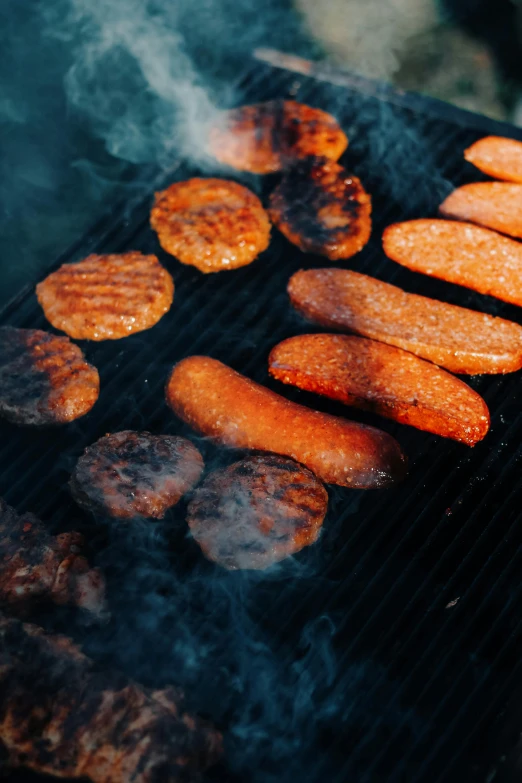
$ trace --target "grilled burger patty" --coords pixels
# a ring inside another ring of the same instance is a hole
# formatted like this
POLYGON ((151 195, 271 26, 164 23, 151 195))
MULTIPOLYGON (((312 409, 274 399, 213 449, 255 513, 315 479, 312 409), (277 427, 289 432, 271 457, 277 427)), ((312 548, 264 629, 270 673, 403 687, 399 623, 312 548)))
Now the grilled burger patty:
POLYGON ((221 752, 221 735, 207 723, 185 711, 183 695, 172 687, 154 691, 130 680, 118 672, 100 670, 67 637, 47 634, 39 627, 0 617, 0 746, 7 766, 24 767, 60 778, 79 778, 97 783, 176 783, 199 780, 199 772, 217 760, 221 752))
POLYGON ((17 612, 24 611, 36 602, 51 601, 60 605, 72 605, 84 608, 94 615, 102 615, 105 610, 104 598, 105 586, 101 573, 96 569, 91 569, 86 559, 80 555, 83 539, 81 533, 69 532, 54 536, 49 533, 41 522, 32 514, 18 515, 16 511, 0 499, 0 603, 17 612))
POLYGON ((185 438, 167 435, 152 435, 147 432, 140 433, 128 430, 104 436, 86 449, 77 464, 70 482, 71 491, 78 504, 96 514, 102 514, 125 519, 137 517, 162 518, 167 510, 178 502, 180 498, 196 484, 203 468, 203 459, 194 445, 185 438))
POLYGON ((39 330, 23 329, 6 326, 0 328, 0 414, 11 422, 28 425, 45 425, 66 423, 84 415, 94 406, 99 394, 99 375, 96 368, 87 363, 81 350, 66 337, 58 336, 39 330))
POLYGON ((285 173, 279 185, 271 194, 269 212, 271 220, 286 237, 303 251, 321 254, 333 260, 348 258, 361 250, 369 240, 371 229, 371 199, 358 178, 350 175, 338 164, 323 158, 309 158, 298 163, 285 173))
POLYGON ((209 139, 210 152, 220 161, 237 169, 263 174, 279 171, 295 159, 311 156, 322 156, 336 161, 348 146, 348 139, 333 116, 321 110, 292 101, 275 100, 241 107, 223 113, 218 124, 212 128, 209 139))
POLYGON ((89 339, 93 340, 118 339, 154 326, 169 309, 173 301, 174 285, 172 278, 154 255, 144 255, 135 250, 124 254, 91 255, 79 263, 63 265, 36 286, 37 298, 51 324, 76 339, 89 339))
POLYGON ((315 542, 318 538, 327 508, 328 496, 324 487, 310 470, 290 459, 276 455, 267 454, 247 457, 229 467, 212 472, 195 492, 188 509, 188 524, 193 535, 206 557, 229 569, 263 569, 315 542))
POLYGON ((174 256, 183 263, 194 266, 204 273, 216 272, 248 265, 264 250, 268 247, 270 235, 270 223, 259 199, 247 188, 232 181, 210 178, 195 178, 184 182, 174 183, 164 191, 157 194, 155 204, 151 213, 151 225, 158 235, 159 241, 164 250, 174 256))

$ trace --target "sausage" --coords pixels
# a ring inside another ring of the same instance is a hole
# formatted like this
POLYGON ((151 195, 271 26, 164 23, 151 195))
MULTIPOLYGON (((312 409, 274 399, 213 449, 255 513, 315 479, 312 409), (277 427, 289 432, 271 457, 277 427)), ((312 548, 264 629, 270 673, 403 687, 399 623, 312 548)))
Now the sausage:
POLYGON ((323 481, 348 487, 375 488, 387 486, 403 478, 406 471, 406 460, 394 438, 378 429, 311 410, 288 400, 245 377, 215 359, 203 356, 192 356, 181 361, 174 368, 167 383, 166 396, 169 405, 180 418, 199 432, 229 446, 267 451, 290 457, 303 464, 311 470, 323 481))
POLYGON ((517 238, 522 238, 522 184, 517 184, 502 182, 479 182, 465 185, 453 191, 440 206, 439 211, 445 217, 472 222, 501 232, 517 238))
POLYGON ((497 179, 522 183, 522 142, 513 139, 495 136, 488 136, 477 141, 465 150, 464 155, 466 160, 488 175, 497 179))
POLYGON ((399 348, 359 337, 329 334, 311 334, 292 337, 275 346, 269 357, 269 370, 271 375, 284 383, 294 385, 307 391, 316 392, 349 405, 375 412, 390 419, 473 446, 487 434, 490 422, 489 411, 483 399, 467 385, 444 370, 399 348))
POLYGON ((406 350, 456 373, 474 374, 481 373, 506 373, 522 368, 522 327, 506 320, 406 292, 399 288, 363 274, 341 269, 314 269, 296 272, 289 281, 288 292, 293 306, 309 320, 331 329, 354 332, 406 350))
POLYGON ((431 219, 421 219, 394 224, 388 227, 383 234, 383 248, 388 257, 409 269, 457 284, 520 306, 522 305, 522 244, 493 231, 471 224, 454 221, 431 219))

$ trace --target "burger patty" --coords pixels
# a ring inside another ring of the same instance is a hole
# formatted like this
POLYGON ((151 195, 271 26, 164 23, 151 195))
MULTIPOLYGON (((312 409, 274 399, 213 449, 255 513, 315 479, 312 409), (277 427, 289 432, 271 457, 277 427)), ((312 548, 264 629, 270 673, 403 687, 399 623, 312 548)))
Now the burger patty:
POLYGON ((66 337, 54 335, 40 330, 22 329, 7 326, 0 328, 0 414, 11 422, 27 425, 48 425, 66 423, 84 415, 92 408, 99 396, 99 375, 96 368, 87 363, 81 350, 66 337))
POLYGON ((321 110, 292 101, 275 100, 241 107, 223 113, 221 120, 211 131, 209 141, 210 152, 220 161, 237 169, 263 174, 279 171, 297 158, 312 156, 323 156, 335 161, 342 155, 348 144, 348 139, 333 116, 321 110))
POLYGON ((173 301, 174 285, 172 278, 154 255, 144 255, 135 250, 124 254, 91 255, 79 263, 63 265, 36 286, 37 298, 51 324, 76 339, 89 339, 93 340, 118 339, 154 326, 169 309, 173 301))
POLYGON ((196 484, 203 468, 203 459, 194 445, 185 438, 167 435, 152 435, 147 432, 140 433, 128 430, 104 436, 86 449, 78 461, 70 481, 71 492, 78 504, 94 513, 119 518, 128 519, 137 517, 162 518, 167 510, 178 502, 182 496, 196 484))
POLYGON ((164 250, 177 258, 182 263, 194 266, 204 273, 208 273, 237 268, 249 264, 268 246, 270 237, 270 223, 259 199, 246 187, 228 180, 195 178, 184 182, 174 183, 166 190, 157 194, 155 204, 151 213, 151 225, 158 235, 159 241, 164 250))
POLYGON ((263 569, 315 542, 318 538, 327 509, 328 495, 322 483, 305 467, 288 458, 270 454, 248 456, 226 468, 212 472, 195 492, 188 508, 188 524, 193 535, 206 557, 229 569, 263 569))
POLYGON ((279 185, 271 194, 269 212, 271 220, 284 235, 304 252, 318 253, 334 260, 351 257, 365 246, 371 234, 371 199, 358 178, 347 173, 340 165, 325 158, 309 158, 298 163, 285 173, 279 185))

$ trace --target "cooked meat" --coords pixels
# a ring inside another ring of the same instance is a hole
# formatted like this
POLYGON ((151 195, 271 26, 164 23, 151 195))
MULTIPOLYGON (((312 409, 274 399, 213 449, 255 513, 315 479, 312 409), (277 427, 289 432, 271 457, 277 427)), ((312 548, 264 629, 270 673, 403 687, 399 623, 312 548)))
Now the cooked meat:
POLYGON ((403 291, 399 288, 363 274, 341 269, 315 269, 296 272, 289 281, 288 290, 292 304, 307 319, 328 328, 354 332, 406 350, 456 373, 474 374, 511 372, 522 368, 522 327, 513 322, 403 291))
POLYGON ((292 101, 273 100, 268 102, 245 106, 223 113, 218 124, 211 130, 209 144, 211 153, 220 161, 237 169, 260 174, 266 174, 278 171, 297 158, 312 156, 322 156, 336 161, 346 149, 348 140, 334 117, 324 111, 292 101))
POLYGON ((86 414, 94 406, 99 394, 99 375, 96 368, 87 363, 81 350, 66 337, 54 335, 40 330, 22 329, 7 326, 0 328, 0 415, 13 422, 28 425, 43 425, 67 423, 86 414))
POLYGON ((290 459, 275 455, 248 456, 225 469, 217 470, 207 476, 203 483, 195 492, 188 509, 187 521, 193 535, 206 557, 229 569, 263 569, 317 541, 327 509, 328 496, 324 487, 312 472, 290 459))
POLYGON ((197 780, 200 771, 216 761, 221 751, 221 735, 200 719, 185 712, 183 696, 173 688, 154 691, 129 680, 118 672, 100 671, 67 637, 46 634, 40 627, 0 618, 0 742, 9 766, 23 767, 60 778, 82 778, 97 783, 179 783, 197 780))
POLYGON ((270 374, 283 382, 387 417, 473 446, 485 436, 489 428, 490 418, 488 409, 483 399, 467 385, 449 373, 399 348, 359 337, 327 334, 312 334, 293 337, 283 341, 272 350, 269 359, 270 374))
POLYGON ((86 559, 80 555, 84 536, 73 531, 55 536, 51 535, 37 518, 31 514, 19 515, 0 498, 0 603, 22 612, 38 601, 51 601, 60 605, 75 605, 101 617, 105 612, 104 597, 105 585, 100 572, 96 569, 91 569, 86 559))
POLYGON ((71 491, 76 501, 83 507, 95 513, 125 519, 140 517, 162 518, 167 510, 178 502, 182 496, 196 484, 203 468, 203 461, 201 455, 194 445, 185 438, 167 435, 152 435, 147 432, 122 431, 117 433, 106 435, 87 448, 79 460, 70 481, 71 491))
POLYGON ((150 328, 157 323, 169 309, 173 301, 174 285, 172 278, 155 256, 133 251, 123 254, 91 255, 79 263, 63 265, 37 286, 37 297, 46 317, 53 326, 65 332, 75 339, 89 339, 97 341, 109 339, 118 339, 150 328))
POLYGON ((479 140, 464 151, 465 159, 490 176, 502 180, 522 183, 522 142, 513 139, 494 136, 489 136, 479 140))
POLYGON ((182 263, 195 266, 204 274, 237 268, 249 264, 268 246, 270 237, 270 223, 259 199, 248 188, 228 180, 195 178, 184 182, 174 183, 166 190, 157 194, 155 204, 151 213, 151 225, 158 235, 159 241, 164 250, 174 256, 182 263))
POLYGON ((469 223, 432 219, 419 219, 395 224, 388 227, 383 234, 383 245, 385 253, 393 260, 412 270, 467 287, 517 305, 522 306, 522 245, 518 242, 493 231, 469 223))
POLYGON ((440 207, 440 213, 445 217, 472 222, 501 232, 517 238, 522 238, 522 184, 515 184, 503 182, 478 182, 468 184, 454 190, 445 200, 440 207))
POLYGON ((167 401, 177 415, 196 430, 229 446, 271 452, 290 457, 307 466, 324 482, 359 488, 377 488, 390 485, 403 478, 406 472, 406 460, 397 442, 389 435, 377 429, 312 410, 288 400, 245 377, 218 361, 205 356, 192 356, 181 361, 174 368, 166 386, 167 401))
POLYGON ((357 177, 350 175, 338 164, 323 158, 309 158, 300 162, 286 172, 279 185, 270 196, 269 214, 272 221, 287 238, 304 252, 317 253, 334 260, 349 258, 362 249, 368 241, 371 233, 371 199, 357 177))

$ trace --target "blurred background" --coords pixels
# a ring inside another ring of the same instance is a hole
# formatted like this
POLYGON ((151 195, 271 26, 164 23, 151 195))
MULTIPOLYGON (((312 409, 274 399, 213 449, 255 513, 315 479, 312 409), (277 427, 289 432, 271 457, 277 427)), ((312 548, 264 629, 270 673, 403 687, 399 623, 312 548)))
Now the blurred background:
POLYGON ((231 93, 229 87, 249 64, 249 54, 255 46, 268 46, 316 59, 328 59, 344 67, 498 118, 522 124, 522 3, 514 0, 247 0, 45 0, 27 0, 0 4, 0 304, 40 273, 115 201, 145 177, 149 164, 171 167, 179 153, 199 158, 197 131, 212 114, 214 102, 231 93))

